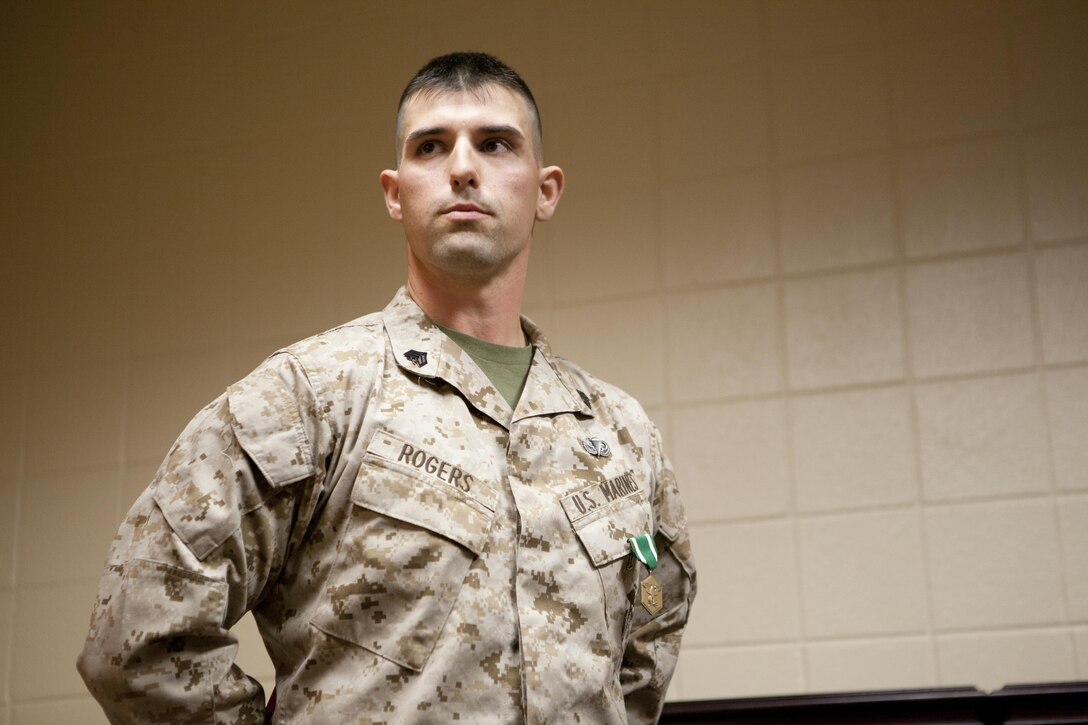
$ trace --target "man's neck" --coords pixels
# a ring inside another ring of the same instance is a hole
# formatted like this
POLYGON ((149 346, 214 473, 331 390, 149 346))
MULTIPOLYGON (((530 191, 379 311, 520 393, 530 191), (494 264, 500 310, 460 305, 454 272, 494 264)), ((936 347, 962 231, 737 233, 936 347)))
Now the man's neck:
POLYGON ((430 319, 440 325, 488 342, 519 348, 527 343, 521 327, 520 312, 524 286, 524 276, 515 275, 513 279, 508 275, 481 283, 457 283, 446 280, 440 281, 423 273, 409 265, 407 288, 410 295, 430 319))

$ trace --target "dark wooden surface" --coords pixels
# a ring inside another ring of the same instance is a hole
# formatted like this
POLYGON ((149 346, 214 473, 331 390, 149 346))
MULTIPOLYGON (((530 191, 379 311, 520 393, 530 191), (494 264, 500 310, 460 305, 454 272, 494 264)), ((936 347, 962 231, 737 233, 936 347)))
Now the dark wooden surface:
POLYGON ((973 688, 949 688, 807 695, 666 703, 660 724, 707 725, 723 723, 762 725, 810 724, 814 725, 897 724, 939 724, 980 723, 987 725, 1088 725, 1088 682, 1008 686, 992 693, 986 693, 973 688))

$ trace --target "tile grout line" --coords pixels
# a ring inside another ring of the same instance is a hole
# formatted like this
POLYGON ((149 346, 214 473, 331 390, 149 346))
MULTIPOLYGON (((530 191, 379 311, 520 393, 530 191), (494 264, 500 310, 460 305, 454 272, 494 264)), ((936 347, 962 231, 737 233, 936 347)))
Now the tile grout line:
POLYGON ((1049 478, 1046 495, 1050 502, 1053 529, 1056 533, 1061 596, 1060 611, 1074 658, 1074 672, 1076 668, 1076 637, 1070 624, 1069 595, 1069 568, 1064 546, 1065 538, 1061 520, 1053 439, 1053 432, 1047 382, 1046 352, 1041 305, 1038 266, 1040 256, 1032 226, 1030 188, 1028 174, 1023 101, 1017 81, 1021 68, 1020 49, 1015 30, 1010 26, 1007 30, 1007 44, 1009 55, 1009 73, 1012 80, 1011 96, 1016 133, 1014 137, 1018 199, 1021 212, 1023 241, 1027 251, 1026 270, 1032 328, 1035 388, 1038 392, 1046 450, 1047 473, 1049 478))
POLYGON ((9 560, 11 571, 10 609, 7 622, 5 622, 7 647, 3 654, 5 676, 3 697, 10 716, 13 707, 12 676, 14 672, 16 624, 18 615, 19 573, 18 558, 22 516, 23 492, 26 476, 26 446, 28 435, 28 426, 30 395, 30 369, 24 369, 20 374, 19 420, 19 441, 15 480, 14 512, 12 530, 12 545, 9 560))
POLYGON ((797 636, 794 640, 800 666, 801 692, 809 692, 813 684, 807 646, 808 641, 805 620, 804 568, 800 540, 800 525, 797 515, 797 488, 796 459, 793 449, 794 430, 793 409, 789 394, 789 353, 786 305, 785 255, 781 215, 782 203, 782 175, 784 166, 780 158, 780 142, 775 124, 776 112, 774 69, 770 44, 769 21, 766 4, 759 7, 760 52, 760 68, 767 99, 766 120, 768 131, 768 174, 770 186, 771 228, 774 253, 774 280, 776 297, 778 333, 776 343, 779 354, 779 390, 763 398, 768 401, 777 400, 781 405, 783 445, 788 492, 786 513, 789 525, 792 560, 794 570, 792 583, 797 603, 795 622, 797 636))
MULTIPOLYGON (((942 681, 940 661, 936 638, 936 618, 930 552, 926 519, 920 426, 916 394, 917 383, 909 313, 908 274, 911 267, 905 228, 901 161, 904 147, 896 120, 894 87, 895 82, 891 59, 885 54, 884 79, 888 92, 886 109, 890 128, 891 148, 890 158, 892 181, 892 211, 895 240, 895 256, 897 295, 900 308, 900 337, 903 353, 903 387, 907 395, 912 449, 914 496, 910 506, 913 512, 919 538, 920 556, 925 588, 925 634, 928 641, 929 660, 934 684, 939 685, 942 681)), ((887 8, 881 8, 882 27, 887 32, 888 27, 887 8)))

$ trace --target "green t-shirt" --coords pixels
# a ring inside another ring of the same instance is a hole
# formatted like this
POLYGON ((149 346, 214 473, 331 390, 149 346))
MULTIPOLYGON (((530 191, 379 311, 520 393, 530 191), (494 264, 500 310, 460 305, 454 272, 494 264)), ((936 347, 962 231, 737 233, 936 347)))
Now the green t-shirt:
POLYGON ((533 346, 515 347, 494 344, 442 326, 436 325, 460 346, 479 366, 499 392, 507 401, 512 409, 516 407, 524 388, 533 356, 533 346))

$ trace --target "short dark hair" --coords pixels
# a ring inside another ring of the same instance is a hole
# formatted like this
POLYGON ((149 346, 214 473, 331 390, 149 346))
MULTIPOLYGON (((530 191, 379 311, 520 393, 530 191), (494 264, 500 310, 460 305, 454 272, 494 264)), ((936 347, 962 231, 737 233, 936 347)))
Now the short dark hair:
POLYGON ((397 159, 401 153, 401 126, 404 107, 410 99, 422 93, 433 93, 467 91, 471 93, 489 85, 496 85, 507 88, 521 96, 527 104, 535 129, 538 148, 542 139, 542 126, 536 102, 528 86, 518 73, 493 55, 479 52, 456 52, 433 58, 416 73, 402 92, 398 105, 396 123, 397 159))

